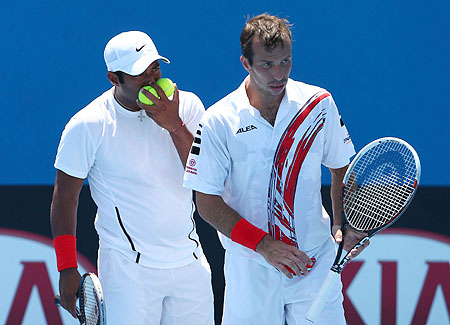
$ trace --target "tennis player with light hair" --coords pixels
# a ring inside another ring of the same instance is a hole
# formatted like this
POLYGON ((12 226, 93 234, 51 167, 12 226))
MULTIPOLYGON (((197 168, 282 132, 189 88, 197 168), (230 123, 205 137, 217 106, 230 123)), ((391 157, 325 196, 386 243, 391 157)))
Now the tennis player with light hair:
MULTIPOLYGON (((340 227, 340 186, 351 157, 355 154, 353 145, 330 93, 324 89, 289 79, 292 63, 292 39, 289 21, 263 13, 249 20, 241 33, 242 64, 248 75, 238 88, 208 109, 203 116, 186 165, 184 185, 197 191, 197 204, 200 215, 223 234, 220 238, 226 251, 224 271, 226 283, 223 325, 278 324, 305 324, 305 314, 314 299, 331 267, 336 253, 335 242, 343 239, 340 227), (333 239, 330 229, 330 219, 321 204, 321 164, 328 166, 332 176, 331 195, 333 207, 333 239)), ((318 324, 345 324, 340 282, 334 289, 319 320, 318 324)), ((346 235, 346 248, 351 247, 361 235, 349 231, 346 235)), ((350 253, 356 257, 364 247, 350 253)))
MULTIPOLYGON (((51 222, 58 267, 60 274, 59 287, 62 305, 75 317, 76 294, 80 279, 76 257, 76 232, 78 199, 85 177, 89 180, 91 195, 98 208, 95 225, 99 238, 98 272, 104 294, 108 324, 209 324, 213 324, 213 300, 210 268, 201 248, 193 217, 195 208, 192 199, 192 191, 182 186, 185 163, 200 119, 204 112, 203 104, 195 94, 176 89, 171 101, 155 83, 161 76, 160 61, 169 63, 168 59, 160 55, 149 36, 140 31, 130 31, 115 36, 106 45, 104 57, 108 71, 107 76, 113 86, 73 116, 64 129, 58 149, 55 164, 57 171, 51 210, 51 222), (160 99, 146 92, 154 106, 144 105, 137 100, 140 89, 151 84, 158 92, 160 99)), ((78 222, 91 222, 83 219, 78 222)))

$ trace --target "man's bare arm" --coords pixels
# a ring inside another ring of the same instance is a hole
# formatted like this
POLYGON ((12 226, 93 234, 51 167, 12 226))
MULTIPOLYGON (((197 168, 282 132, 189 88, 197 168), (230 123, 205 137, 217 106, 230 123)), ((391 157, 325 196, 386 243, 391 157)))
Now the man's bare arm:
MULTIPOLYGON (((311 259, 303 252, 294 247, 273 239, 270 235, 265 235, 256 247, 256 251, 264 257, 268 263, 275 267, 289 278, 293 277, 285 266, 289 267, 297 274, 308 273, 306 265, 311 265, 311 259)), ((227 237, 231 238, 231 233, 234 227, 242 217, 234 210, 226 204, 220 196, 214 195, 210 195, 197 192, 197 205, 199 214, 202 218, 227 237)))
MULTIPOLYGON (((57 170, 50 215, 50 220, 53 238, 63 235, 76 235, 77 216, 78 202, 79 196, 84 180, 70 176, 59 170, 57 170)), ((68 268, 60 272, 59 288, 61 299, 61 305, 71 313, 73 317, 76 317, 76 295, 81 277, 76 268, 68 268)))
POLYGON ((160 126, 166 129, 170 134, 184 168, 185 166, 194 137, 193 136, 184 124, 179 115, 179 91, 175 83, 174 89, 173 99, 169 100, 162 89, 156 83, 151 84, 156 90, 160 97, 159 99, 146 90, 143 90, 144 94, 153 102, 153 105, 146 105, 137 100, 135 101, 139 107, 145 110, 147 115, 151 118, 160 126))
POLYGON ((348 168, 348 164, 347 166, 341 168, 335 169, 330 169, 332 179, 331 183, 330 194, 332 205, 333 222, 333 226, 340 227, 341 225, 341 201, 342 185, 345 174, 348 168))
MULTIPOLYGON (((348 165, 344 167, 337 169, 330 169, 332 177, 332 181, 331 185, 330 194, 332 202, 333 221, 332 232, 334 237, 337 243, 341 242, 343 238, 343 234, 341 228, 342 221, 341 213, 342 205, 341 201, 342 189, 342 185, 348 165)), ((347 229, 345 234, 344 247, 345 250, 350 253, 351 258, 358 256, 370 243, 368 240, 363 246, 356 250, 350 250, 360 239, 364 237, 364 234, 353 231, 354 230, 347 229)))

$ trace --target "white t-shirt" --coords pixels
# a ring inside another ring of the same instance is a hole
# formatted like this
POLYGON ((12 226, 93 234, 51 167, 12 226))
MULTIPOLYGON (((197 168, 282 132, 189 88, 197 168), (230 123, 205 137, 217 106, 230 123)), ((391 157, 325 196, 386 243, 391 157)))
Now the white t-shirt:
MULTIPOLYGON (((195 228, 193 216, 195 210, 192 200, 192 191, 182 186, 184 169, 169 132, 158 125, 142 112, 132 112, 125 109, 116 102, 111 88, 72 117, 63 131, 54 166, 67 174, 81 179, 88 178, 91 194, 98 208, 95 223, 102 247, 111 247, 121 251, 126 255, 142 264, 157 268, 171 268, 186 265, 202 255, 200 243, 195 228)), ((194 93, 180 91, 179 115, 191 133, 195 133, 204 110, 203 104, 194 93)))
MULTIPOLYGON (((204 115, 201 122, 189 156, 184 178, 184 186, 206 194, 220 195, 228 205, 254 225, 266 231, 271 218, 272 233, 279 229, 284 233, 280 237, 287 236, 295 240, 295 245, 305 252, 313 254, 330 235, 330 218, 322 207, 321 194, 321 164, 331 168, 340 168, 346 166, 355 152, 346 128, 341 119, 331 95, 323 89, 289 79, 288 83, 273 126, 260 115, 259 110, 250 105, 245 89, 246 78, 239 88, 209 108, 204 115), (280 175, 271 179, 272 169, 280 175), (283 144, 281 149, 277 151, 281 139, 283 144), (291 220, 287 219, 291 210, 291 220), (277 168, 273 169, 275 159, 277 168), (279 217, 270 217, 278 213, 279 217)), ((262 256, 243 246, 233 242, 225 236, 220 236, 224 247, 264 263, 262 256)))

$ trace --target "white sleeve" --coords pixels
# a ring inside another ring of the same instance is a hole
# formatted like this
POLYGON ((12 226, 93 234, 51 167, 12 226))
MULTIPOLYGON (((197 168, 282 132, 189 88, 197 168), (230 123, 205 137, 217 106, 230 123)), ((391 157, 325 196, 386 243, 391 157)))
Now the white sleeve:
POLYGON ((187 128, 194 136, 197 129, 201 119, 205 111, 204 106, 199 97, 192 93, 188 92, 180 92, 180 103, 182 106, 180 110, 180 117, 187 128))
POLYGON ((203 193, 214 195, 221 195, 223 191, 229 174, 231 163, 226 141, 226 130, 223 124, 218 119, 209 118, 207 112, 201 122, 194 136, 195 137, 187 163, 184 178, 184 186, 203 193))
POLYGON ((96 144, 94 142, 85 122, 83 121, 75 115, 68 123, 63 131, 57 152, 54 167, 71 176, 83 179, 86 178, 90 169, 94 163, 95 159, 96 144))
POLYGON ((326 99, 324 104, 327 105, 324 127, 325 136, 324 153, 322 160, 322 164, 329 168, 340 168, 350 164, 350 159, 355 153, 354 147, 346 127, 339 113, 333 98, 331 96, 326 99))

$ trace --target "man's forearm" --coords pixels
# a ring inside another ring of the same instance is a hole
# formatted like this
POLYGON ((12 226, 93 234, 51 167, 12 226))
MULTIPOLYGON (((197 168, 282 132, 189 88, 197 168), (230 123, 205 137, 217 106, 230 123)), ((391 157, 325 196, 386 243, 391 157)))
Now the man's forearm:
POLYGON ((193 136, 184 124, 180 124, 180 126, 172 132, 170 132, 171 137, 179 156, 184 169, 186 167, 186 163, 188 158, 190 149, 194 138, 193 136))
POLYGON ((77 222, 77 213, 79 196, 84 180, 70 176, 59 170, 58 169, 55 182, 53 195, 50 212, 50 221, 52 232, 54 238, 61 235, 75 235, 77 222))
POLYGON ((330 169, 332 177, 330 192, 331 199, 332 203, 333 225, 341 225, 341 207, 342 183, 348 166, 337 169, 330 169))
POLYGON ((76 227, 77 223, 76 218, 77 210, 73 205, 66 202, 57 194, 55 194, 52 201, 50 215, 50 221, 52 232, 53 237, 68 234, 75 236, 76 232, 76 227))
POLYGON ((199 213, 202 218, 210 224, 217 230, 226 236, 230 238, 232 230, 236 224, 242 217, 234 210, 226 204, 220 196, 214 195, 210 195, 197 192, 196 195, 196 200, 199 213))

